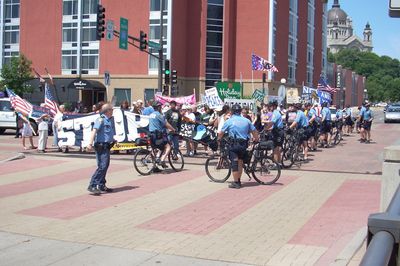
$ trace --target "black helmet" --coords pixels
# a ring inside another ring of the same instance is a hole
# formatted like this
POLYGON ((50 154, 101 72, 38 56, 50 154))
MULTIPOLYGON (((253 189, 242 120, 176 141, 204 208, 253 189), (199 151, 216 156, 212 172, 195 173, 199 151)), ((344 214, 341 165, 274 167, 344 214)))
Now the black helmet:
POLYGON ((278 102, 275 100, 271 101, 268 103, 272 106, 278 107, 276 106, 278 106, 278 102))
POLYGON ((238 104, 234 104, 232 107, 232 113, 236 114, 240 114, 242 110, 242 107, 238 104))
POLYGON ((152 103, 152 107, 155 108, 157 108, 163 105, 159 102, 157 101, 156 101, 152 103))

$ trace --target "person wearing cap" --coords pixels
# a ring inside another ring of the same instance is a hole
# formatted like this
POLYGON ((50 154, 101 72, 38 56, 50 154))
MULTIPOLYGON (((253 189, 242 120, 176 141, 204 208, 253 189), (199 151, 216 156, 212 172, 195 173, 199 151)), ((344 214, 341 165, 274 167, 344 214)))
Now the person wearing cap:
POLYGON ((308 160, 308 139, 307 130, 309 122, 306 116, 302 110, 302 106, 299 102, 293 106, 293 107, 296 112, 296 117, 292 124, 291 124, 289 128, 292 129, 297 128, 298 131, 299 129, 299 135, 300 139, 299 140, 302 146, 303 146, 304 156, 304 160, 308 160))
POLYGON ((328 107, 327 102, 325 102, 321 104, 322 108, 321 113, 322 117, 321 122, 321 134, 320 138, 322 147, 323 147, 327 148, 330 141, 331 122, 331 112, 329 108, 328 107))
POLYGON ((373 114, 371 110, 370 109, 370 103, 366 101, 364 109, 361 109, 360 115, 360 119, 362 119, 361 128, 361 138, 360 142, 363 143, 370 143, 370 132, 373 119, 373 114))
POLYGON ((167 168, 165 161, 170 152, 171 148, 170 144, 168 142, 166 129, 170 130, 171 132, 175 131, 173 127, 166 121, 165 117, 161 114, 162 104, 158 102, 153 102, 152 106, 154 110, 149 116, 149 124, 150 140, 152 148, 157 148, 159 151, 156 157, 156 163, 162 167, 167 168))
POLYGON ((228 187, 237 189, 241 188, 241 180, 240 180, 243 170, 243 159, 246 159, 247 154, 247 150, 250 134, 253 136, 254 141, 259 142, 259 136, 257 131, 253 124, 247 119, 241 116, 242 107, 235 103, 232 107, 232 117, 225 122, 222 128, 222 132, 218 133, 218 138, 220 141, 225 133, 229 135, 231 142, 229 146, 229 157, 231 161, 231 165, 233 176, 234 181, 228 187))
POLYGON ((177 104, 175 101, 171 101, 170 104, 170 109, 165 113, 165 117, 168 123, 174 128, 174 132, 169 134, 168 137, 172 143, 175 154, 178 154, 179 150, 179 133, 181 126, 182 121, 182 117, 179 110, 177 110, 177 104))
POLYGON ((284 126, 282 118, 281 112, 277 109, 278 105, 277 101, 272 101, 270 105, 273 111, 271 120, 269 123, 271 127, 272 137, 273 135, 274 149, 274 158, 275 162, 280 163, 281 163, 281 151, 284 139, 284 129, 283 131, 284 126))

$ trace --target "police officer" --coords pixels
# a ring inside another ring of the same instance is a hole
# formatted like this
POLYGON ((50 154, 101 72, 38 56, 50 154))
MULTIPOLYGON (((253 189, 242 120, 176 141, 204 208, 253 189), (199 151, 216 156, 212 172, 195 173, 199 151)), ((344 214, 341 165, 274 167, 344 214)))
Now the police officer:
POLYGON ((316 144, 315 135, 316 137, 318 127, 316 119, 317 119, 317 113, 315 109, 313 108, 311 103, 306 103, 306 105, 305 106, 308 111, 307 114, 307 118, 309 122, 308 133, 308 139, 310 140, 311 144, 311 150, 315 151, 317 148, 316 149, 316 144))
POLYGON ((271 119, 273 140, 274 144, 274 158, 275 162, 280 163, 281 163, 281 151, 284 138, 284 129, 283 131, 284 126, 281 113, 278 109, 277 111, 278 104, 277 101, 272 101, 274 102, 269 103, 273 110, 272 119, 271 119))
POLYGON ((331 112, 329 108, 328 107, 327 102, 325 102, 321 104, 322 108, 321 114, 322 116, 321 131, 321 135, 320 139, 323 147, 327 148, 330 141, 330 133, 332 125, 331 122, 331 112))
POLYGON ((372 111, 370 109, 370 103, 368 102, 366 103, 365 104, 365 108, 361 110, 360 116, 362 120, 361 133, 361 138, 360 142, 363 143, 370 143, 371 132, 370 134, 370 132, 373 119, 374 118, 373 115, 372 111))
POLYGON ((91 179, 89 184, 88 191, 95 195, 97 195, 103 192, 112 192, 112 190, 106 186, 106 181, 105 177, 109 166, 110 160, 110 150, 114 142, 115 129, 113 117, 113 106, 107 103, 102 106, 100 116, 95 122, 92 130, 87 148, 90 151, 94 145, 96 156, 97 164, 97 168, 91 179))
POLYGON ((169 129, 172 134, 175 130, 168 122, 165 118, 161 113, 162 104, 158 102, 153 102, 152 106, 154 110, 149 117, 149 127, 151 144, 153 148, 156 148, 160 151, 158 152, 156 162, 164 168, 167 168, 165 161, 167 157, 171 150, 171 146, 167 140, 167 134, 166 129, 169 129))
POLYGON ((294 108, 296 112, 296 116, 295 121, 291 124, 290 129, 294 129, 295 127, 299 130, 300 142, 302 144, 304 153, 304 160, 308 160, 308 137, 307 130, 309 122, 305 114, 302 110, 302 105, 299 103, 294 105, 294 108))
POLYGON ((231 166, 233 174, 234 181, 229 186, 230 188, 234 188, 238 189, 241 188, 241 183, 240 179, 243 171, 243 161, 247 154, 247 150, 250 134, 253 136, 254 141, 259 142, 259 136, 257 131, 253 124, 247 119, 241 116, 242 109, 240 105, 236 104, 232 106, 232 117, 225 122, 220 133, 218 135, 218 139, 221 140, 225 132, 229 135, 231 141, 229 149, 229 155, 231 162, 231 166))

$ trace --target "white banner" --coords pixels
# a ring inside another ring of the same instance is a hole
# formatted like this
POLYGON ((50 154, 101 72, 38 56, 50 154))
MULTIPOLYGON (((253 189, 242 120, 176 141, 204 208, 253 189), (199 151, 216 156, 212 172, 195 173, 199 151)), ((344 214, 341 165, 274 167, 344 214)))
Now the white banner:
POLYGON ((253 112, 255 112, 257 109, 256 103, 254 99, 225 99, 225 104, 230 106, 231 108, 234 104, 238 104, 243 108, 247 107, 247 108, 253 112))
MULTIPOLYGON (((99 117, 99 113, 91 115, 69 119, 62 121, 58 128, 58 136, 59 140, 58 144, 60 147, 65 146, 74 146, 85 147, 88 145, 91 132, 94 122, 99 117)), ((115 109, 113 114, 114 118, 115 132, 114 140, 118 142, 134 142, 139 136, 140 129, 148 126, 149 122, 148 116, 143 116, 128 112, 119 109, 115 109)))

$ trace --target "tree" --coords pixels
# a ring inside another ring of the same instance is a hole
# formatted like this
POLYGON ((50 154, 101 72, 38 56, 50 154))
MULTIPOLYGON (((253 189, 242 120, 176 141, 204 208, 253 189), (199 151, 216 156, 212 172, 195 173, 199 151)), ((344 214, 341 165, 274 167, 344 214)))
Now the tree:
POLYGON ((23 93, 33 93, 33 87, 26 82, 33 79, 32 70, 31 66, 32 62, 22 54, 18 56, 12 57, 10 64, 5 64, 1 70, 1 76, 2 80, 0 82, 0 87, 6 87, 13 90, 18 95, 22 96, 23 93))
POLYGON ((344 49, 335 54, 328 54, 329 61, 341 65, 345 68, 352 70, 358 74, 366 77, 366 86, 370 100, 375 101, 398 101, 400 98, 400 81, 400 64, 399 60, 390 58, 389 56, 379 56, 371 52, 363 52, 352 49, 344 49))

